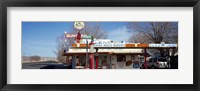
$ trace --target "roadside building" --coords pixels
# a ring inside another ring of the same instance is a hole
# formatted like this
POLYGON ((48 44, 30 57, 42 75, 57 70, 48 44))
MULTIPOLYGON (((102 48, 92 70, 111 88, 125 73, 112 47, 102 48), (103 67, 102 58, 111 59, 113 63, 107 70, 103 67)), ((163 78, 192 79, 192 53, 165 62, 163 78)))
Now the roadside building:
MULTIPOLYGON (((140 47, 142 47, 148 46, 145 44, 142 45, 138 44, 138 45, 135 43, 125 43, 124 41, 118 42, 112 41, 108 39, 95 39, 94 42, 94 49, 91 49, 89 44, 88 49, 88 53, 89 55, 93 54, 94 56, 94 60, 92 64, 93 64, 94 68, 99 69, 132 69, 134 68, 133 65, 134 61, 137 61, 141 63, 142 61, 144 62, 144 56, 148 57, 151 56, 147 53, 145 53, 143 48, 140 47), (129 65, 125 64, 129 61, 133 63, 127 64, 129 65), (135 46, 139 48, 131 48, 135 46), (143 60, 141 59, 143 58, 143 60), (91 52, 92 51, 94 52, 91 52)), ((86 68, 86 55, 87 51, 86 44, 86 40, 81 40, 83 41, 79 44, 73 44, 71 48, 65 53, 64 52, 64 56, 67 56, 67 58, 75 58, 76 62, 75 65, 78 66, 82 66, 82 68, 86 68)), ((88 56, 88 60, 87 62, 89 66, 91 64, 90 60, 90 56, 88 56)), ((90 42, 89 40, 88 42, 90 42)))

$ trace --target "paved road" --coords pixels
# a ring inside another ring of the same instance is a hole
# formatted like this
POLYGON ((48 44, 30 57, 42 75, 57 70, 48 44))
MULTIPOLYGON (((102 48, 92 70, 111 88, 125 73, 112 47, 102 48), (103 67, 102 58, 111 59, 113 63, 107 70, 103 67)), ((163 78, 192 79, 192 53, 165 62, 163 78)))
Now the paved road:
POLYGON ((40 69, 46 67, 48 69, 50 69, 53 68, 51 69, 57 68, 61 68, 66 65, 53 61, 47 61, 45 62, 38 62, 26 63, 22 63, 22 69, 40 69), (52 68, 53 65, 54 67, 52 68), (48 65, 48 68, 47 67, 48 65), (51 65, 51 68, 50 67, 51 65), (55 66, 56 66, 57 67, 55 67, 55 66))

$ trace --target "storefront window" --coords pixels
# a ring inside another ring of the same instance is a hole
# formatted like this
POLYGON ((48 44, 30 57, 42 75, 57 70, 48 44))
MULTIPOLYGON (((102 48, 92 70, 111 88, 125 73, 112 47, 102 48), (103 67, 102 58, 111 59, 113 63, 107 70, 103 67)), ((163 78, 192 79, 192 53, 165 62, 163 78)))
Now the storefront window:
POLYGON ((135 55, 131 55, 131 60, 135 60, 135 55))
POLYGON ((107 64, 107 55, 99 55, 99 66, 106 66, 107 64))
POLYGON ((117 55, 117 62, 126 62, 126 58, 125 55, 117 55))
POLYGON ((79 57, 80 56, 76 56, 76 66, 80 66, 79 57))
POLYGON ((86 57, 82 55, 80 57, 80 66, 85 66, 85 64, 86 60, 85 62, 86 57))

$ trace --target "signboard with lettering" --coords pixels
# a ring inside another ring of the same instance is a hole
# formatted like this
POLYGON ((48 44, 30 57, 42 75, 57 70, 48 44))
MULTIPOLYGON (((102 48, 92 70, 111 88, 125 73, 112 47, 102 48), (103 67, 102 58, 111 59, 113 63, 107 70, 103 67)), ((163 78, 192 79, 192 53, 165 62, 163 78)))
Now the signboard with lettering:
POLYGON ((94 46, 97 47, 125 47, 125 42, 122 43, 118 42, 112 42, 109 40, 95 40, 94 43, 95 43, 94 46))
POLYGON ((84 35, 80 38, 85 39, 91 39, 92 37, 93 36, 84 35))
POLYGON ((97 47, 125 47, 125 44, 123 43, 95 43, 94 46, 97 47))
POLYGON ((66 38, 73 38, 71 37, 75 38, 76 36, 76 34, 66 34, 66 36, 65 34, 66 38))
MULTIPOLYGON (((78 34, 65 34, 66 38, 75 38, 77 35, 78 34)), ((91 36, 89 36, 85 34, 81 34, 81 39, 91 39, 91 36)))
POLYGON ((149 47, 177 47, 177 44, 149 44, 149 47))
MULTIPOLYGON (((120 41, 122 42, 116 41, 112 41, 109 39, 94 39, 94 47, 124 47, 131 48, 131 47, 135 48, 139 47, 137 48, 150 48, 148 47, 156 48, 154 47, 159 48, 159 47, 161 48, 165 48, 178 47, 178 44, 165 44, 164 42, 160 44, 147 44, 133 43, 127 43, 126 45, 125 41, 120 41)), ((84 36, 83 34, 82 38, 83 37, 80 43, 84 45, 86 44, 86 41, 88 41, 89 44, 91 41, 90 39, 87 40, 85 39, 83 38, 91 38, 91 37, 86 35, 84 36)), ((81 46, 84 47, 86 46, 81 46)), ((73 36, 72 34, 71 36, 73 36)))
MULTIPOLYGON (((94 47, 125 47, 125 42, 121 43, 123 42, 115 42, 117 41, 114 42, 109 39, 94 39, 94 47)), ((81 42, 82 44, 86 44, 86 40, 87 39, 83 39, 81 42)), ((91 40, 87 40, 90 44, 91 40)))
POLYGON ((74 27, 78 30, 79 30, 83 29, 85 25, 84 22, 74 22, 74 27))

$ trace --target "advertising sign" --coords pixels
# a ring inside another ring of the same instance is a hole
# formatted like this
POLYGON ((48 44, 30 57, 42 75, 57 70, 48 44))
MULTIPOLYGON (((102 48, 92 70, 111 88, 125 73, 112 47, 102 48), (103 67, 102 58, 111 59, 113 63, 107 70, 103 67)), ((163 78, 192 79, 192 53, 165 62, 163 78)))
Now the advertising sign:
POLYGON ((125 42, 122 43, 118 42, 112 42, 112 44, 110 40, 95 40, 95 47, 125 47, 125 42))
POLYGON ((85 25, 84 22, 74 22, 74 27, 78 30, 79 30, 83 29, 85 25))
MULTIPOLYGON (((78 34, 65 34, 66 38, 75 38, 77 35, 78 34)), ((85 34, 81 34, 81 39, 91 39, 91 36, 89 36, 85 34)))
POLYGON ((140 67, 139 61, 133 61, 133 68, 137 69, 141 68, 140 67))
POLYGON ((177 47, 177 44, 149 44, 149 47, 177 47))

